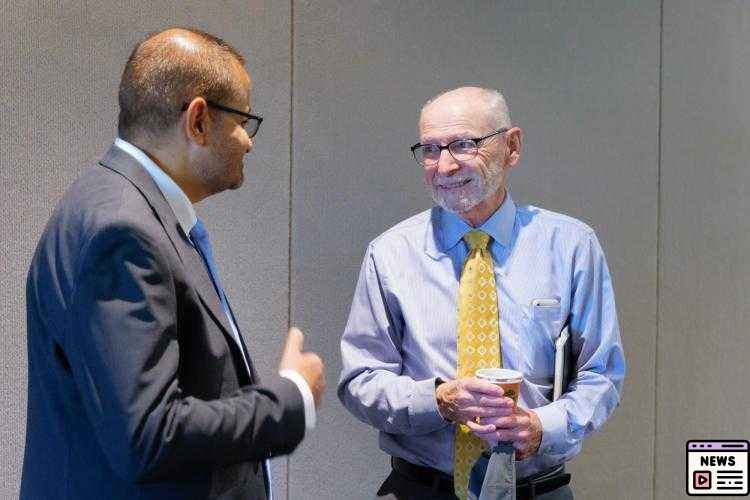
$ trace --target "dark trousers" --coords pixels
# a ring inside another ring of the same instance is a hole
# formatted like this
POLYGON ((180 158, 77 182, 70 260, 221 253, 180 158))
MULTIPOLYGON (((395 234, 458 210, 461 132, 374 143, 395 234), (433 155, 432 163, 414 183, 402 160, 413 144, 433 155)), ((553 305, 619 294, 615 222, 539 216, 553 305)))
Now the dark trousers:
MULTIPOLYGON (((376 499, 399 500, 458 500, 452 490, 452 486, 443 478, 439 481, 433 481, 417 480, 393 469, 376 494, 376 499)), ((534 500, 573 500, 574 496, 568 484, 543 494, 534 496, 534 500)), ((531 500, 532 497, 518 495, 516 500, 531 500)))

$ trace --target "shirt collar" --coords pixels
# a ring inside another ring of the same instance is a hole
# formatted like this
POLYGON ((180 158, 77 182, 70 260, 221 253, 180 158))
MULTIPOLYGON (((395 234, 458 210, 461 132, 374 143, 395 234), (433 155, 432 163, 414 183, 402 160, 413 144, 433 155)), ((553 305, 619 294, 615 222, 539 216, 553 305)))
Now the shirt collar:
POLYGON ((132 144, 118 137, 114 142, 116 146, 133 157, 150 175, 162 193, 172 210, 185 236, 189 236, 191 230, 197 221, 197 217, 192 204, 187 196, 181 188, 154 162, 148 156, 145 152, 132 144))
POLYGON ((445 210, 441 210, 441 216, 439 220, 440 230, 442 237, 442 242, 445 250, 452 248, 461 240, 466 233, 474 229, 480 230, 488 234, 496 241, 504 247, 508 247, 510 243, 516 215, 516 206, 511 196, 509 191, 506 191, 506 197, 502 205, 480 226, 476 228, 472 227, 457 214, 445 210))

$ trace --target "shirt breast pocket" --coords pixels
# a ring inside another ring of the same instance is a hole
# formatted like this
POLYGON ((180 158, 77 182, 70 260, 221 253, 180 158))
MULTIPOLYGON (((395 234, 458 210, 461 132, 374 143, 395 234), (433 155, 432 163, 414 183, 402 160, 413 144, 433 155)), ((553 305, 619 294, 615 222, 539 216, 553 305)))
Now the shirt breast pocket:
POLYGON ((543 390, 550 390, 554 369, 554 343, 561 328, 561 306, 559 300, 551 299, 535 299, 531 301, 506 302, 500 313, 502 322, 505 330, 501 327, 501 336, 503 340, 503 351, 508 354, 504 359, 504 365, 522 372, 527 382, 543 390))
POLYGON ((553 334, 549 336, 554 340, 562 328, 562 311, 559 299, 535 299, 531 301, 531 316, 533 320, 541 326, 558 330, 553 334))
POLYGON ((562 329, 563 322, 561 305, 559 299, 553 298, 538 298, 531 301, 531 315, 534 329, 553 345, 562 329))

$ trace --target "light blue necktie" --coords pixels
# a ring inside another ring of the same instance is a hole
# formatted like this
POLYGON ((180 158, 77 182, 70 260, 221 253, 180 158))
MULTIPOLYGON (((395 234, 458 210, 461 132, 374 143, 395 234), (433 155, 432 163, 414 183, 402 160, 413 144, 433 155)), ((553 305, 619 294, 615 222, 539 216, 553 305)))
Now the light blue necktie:
MULTIPOLYGON (((233 324, 227 299, 219 277, 217 268, 213 257, 213 253, 208 233, 201 219, 197 219, 196 223, 190 231, 190 237, 197 249, 203 260, 225 313, 229 320, 230 324, 233 324)), ((235 341, 241 346, 240 340, 234 331, 235 337, 235 341)))
POLYGON ((235 342, 239 348, 248 373, 251 373, 249 365, 245 356, 244 348, 239 333, 232 316, 231 310, 218 274, 218 270, 213 257, 213 253, 208 233, 204 225, 200 219, 197 219, 196 223, 190 231, 190 237, 203 260, 213 284, 231 328, 231 333, 235 342))
MULTIPOLYGON (((213 257, 213 253, 208 233, 201 219, 197 219, 196 223, 190 231, 190 238, 201 256, 206 267, 220 301, 231 327, 233 337, 239 348, 249 374, 250 370, 245 355, 243 345, 240 338, 239 333, 233 320, 229 305, 222 285, 219 278, 218 271, 213 257)), ((273 500, 271 488, 271 471, 269 462, 266 459, 263 463, 263 468, 266 479, 266 491, 268 500, 273 500)))

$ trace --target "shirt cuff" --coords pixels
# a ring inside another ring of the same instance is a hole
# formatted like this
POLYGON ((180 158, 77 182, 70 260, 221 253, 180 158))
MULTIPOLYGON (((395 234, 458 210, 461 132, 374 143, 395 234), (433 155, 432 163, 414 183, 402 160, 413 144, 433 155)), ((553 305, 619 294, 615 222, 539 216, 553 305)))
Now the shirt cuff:
POLYGON ((532 409, 537 415, 541 423, 543 432, 539 450, 539 454, 554 454, 557 450, 561 449, 566 440, 567 430, 567 412, 563 406, 552 403, 547 405, 532 409))
POLYGON ((411 397, 409 408, 409 412, 411 423, 411 428, 417 432, 430 432, 440 428, 449 424, 438 412, 437 402, 435 392, 435 378, 428 379, 416 382, 411 397))
POLYGON ((280 376, 293 382, 298 388, 302 396, 304 404, 305 423, 305 427, 308 431, 314 429, 316 424, 316 412, 313 395, 307 382, 301 374, 292 369, 284 369, 279 372, 280 376))

